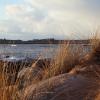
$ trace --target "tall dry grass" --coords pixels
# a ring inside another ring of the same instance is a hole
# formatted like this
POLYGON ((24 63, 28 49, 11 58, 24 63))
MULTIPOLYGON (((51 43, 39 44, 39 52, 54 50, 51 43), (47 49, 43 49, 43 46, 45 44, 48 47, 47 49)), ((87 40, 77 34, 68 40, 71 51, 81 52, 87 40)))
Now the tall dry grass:
MULTIPOLYGON (((78 44, 74 45, 76 48, 71 48, 71 47, 70 43, 67 43, 66 42, 59 44, 58 50, 57 48, 54 58, 52 59, 54 60, 51 60, 50 64, 49 64, 45 62, 45 66, 44 64, 43 69, 44 70, 42 76, 43 79, 39 80, 42 81, 46 79, 50 78, 54 76, 58 76, 57 75, 70 72, 75 66, 79 64, 82 58, 84 57, 83 54, 85 51, 83 46, 81 45, 78 47, 76 47, 77 45, 78 44)), ((18 100, 20 99, 18 95, 20 95, 17 93, 19 93, 17 84, 19 80, 16 79, 15 83, 12 85, 9 80, 8 81, 10 75, 14 76, 15 75, 16 75, 16 71, 13 71, 13 74, 9 73, 5 73, 6 69, 3 68, 5 68, 12 67, 12 65, 7 66, 9 65, 4 63, 2 64, 1 62, 0 67, 0 100, 18 100), (10 85, 7 85, 8 84, 10 85)), ((94 39, 90 42, 93 46, 93 50, 94 52, 99 44, 98 39, 94 39)), ((33 65, 32 67, 38 62, 36 61, 33 65)), ((15 64, 16 67, 13 67, 14 68, 15 68, 18 66, 15 64)), ((29 74, 27 75, 33 74, 29 72, 29 74)), ((15 81, 14 77, 13 77, 12 81, 14 79, 15 81)), ((21 68, 23 68, 22 66, 21 68)), ((12 69, 14 70, 16 69, 12 69)))
MULTIPOLYGON (((5 63, 2 65, 0 65, 0 70, 1 68, 4 70, 0 71, 1 72, 0 75, 0 100, 14 100, 16 96, 15 97, 16 93, 15 95, 16 91, 16 86, 14 85, 10 85, 11 83, 10 82, 9 77, 15 73, 12 74, 8 73, 6 73, 6 69, 4 68, 8 65, 5 63), (9 84, 9 85, 8 85, 8 84, 9 84)), ((10 67, 9 65, 8 67, 10 67)), ((14 77, 13 78, 14 80, 14 77)))
POLYGON ((75 65, 79 64, 80 60, 81 60, 84 53, 84 48, 81 44, 80 47, 77 46, 77 44, 73 44, 73 45, 78 47, 74 48, 72 48, 72 45, 68 43, 64 42, 64 43, 59 44, 59 46, 57 50, 56 51, 54 58, 51 62, 48 68, 48 65, 44 66, 45 70, 44 68, 44 77, 43 75, 44 79, 46 79, 60 74, 67 73, 72 70, 75 66, 75 65))
MULTIPOLYGON (((24 62, 22 62, 19 64, 15 62, 9 63, 11 62, 8 62, 0 61, 0 100, 19 100, 18 95, 18 82, 19 80, 17 78, 18 70, 20 71, 22 68, 26 67, 26 62, 22 63, 24 62), (19 69, 18 68, 19 66, 19 69)), ((30 67, 30 64, 29 65, 30 67)))

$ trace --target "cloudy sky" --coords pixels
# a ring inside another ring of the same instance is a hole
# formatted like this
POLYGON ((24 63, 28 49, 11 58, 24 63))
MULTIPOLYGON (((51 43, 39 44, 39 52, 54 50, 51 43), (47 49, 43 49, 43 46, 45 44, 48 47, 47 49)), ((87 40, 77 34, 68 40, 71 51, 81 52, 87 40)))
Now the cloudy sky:
POLYGON ((100 24, 100 0, 0 0, 0 38, 17 39, 22 39, 24 40, 41 38, 45 38, 70 39, 79 39, 88 38, 91 33, 95 32, 98 28, 100 24))

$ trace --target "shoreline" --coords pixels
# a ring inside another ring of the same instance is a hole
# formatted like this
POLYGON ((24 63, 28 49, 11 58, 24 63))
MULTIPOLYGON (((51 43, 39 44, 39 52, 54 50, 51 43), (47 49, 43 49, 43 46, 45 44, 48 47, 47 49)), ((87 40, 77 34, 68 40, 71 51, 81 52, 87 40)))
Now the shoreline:
POLYGON ((12 40, 4 39, 0 39, 0 44, 56 44, 63 43, 67 42, 65 43, 79 44, 89 44, 90 43, 90 39, 82 40, 64 40, 50 39, 38 39, 23 41, 25 40, 12 40))

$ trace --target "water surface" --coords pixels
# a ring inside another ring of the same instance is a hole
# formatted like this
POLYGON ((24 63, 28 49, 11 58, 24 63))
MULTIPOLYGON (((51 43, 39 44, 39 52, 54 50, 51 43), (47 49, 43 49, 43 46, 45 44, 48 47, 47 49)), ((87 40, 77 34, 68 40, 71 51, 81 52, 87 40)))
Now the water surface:
MULTIPOLYGON (((60 45, 54 44, 18 44, 14 45, 8 44, 0 44, 0 56, 1 60, 3 58, 14 59, 18 59, 16 58, 21 59, 22 59, 26 57, 32 58, 36 58, 40 57, 49 58, 53 57, 56 52, 56 51, 59 46, 60 45)), ((71 45, 71 48, 75 48, 72 50, 76 50, 77 48, 80 49, 81 47, 81 46, 77 44, 78 45, 73 45, 75 44, 71 45)), ((85 46, 83 45, 84 48, 86 52, 90 50, 90 47, 89 46, 85 46)))

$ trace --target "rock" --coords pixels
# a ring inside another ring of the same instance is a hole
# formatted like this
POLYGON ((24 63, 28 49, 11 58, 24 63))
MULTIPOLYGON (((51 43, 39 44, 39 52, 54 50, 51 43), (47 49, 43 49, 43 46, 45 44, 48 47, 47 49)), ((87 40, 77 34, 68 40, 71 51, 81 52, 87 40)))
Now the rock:
POLYGON ((96 79, 92 80, 81 75, 64 74, 63 75, 57 76, 47 80, 35 85, 34 84, 25 89, 23 96, 24 95, 23 99, 26 100, 85 100, 87 98, 88 98, 87 100, 94 100, 95 97, 97 93, 96 93, 99 88, 100 90, 100 85, 94 80, 96 79))
POLYGON ((82 63, 81 64, 76 66, 71 72, 70 70, 70 73, 57 76, 41 82, 37 84, 33 84, 33 85, 27 87, 25 90, 23 96, 24 94, 24 100, 83 100, 85 99, 90 100, 94 100, 96 96, 100 90, 100 86, 99 82, 100 76, 100 67, 99 63, 96 62, 90 63, 90 60, 88 64, 86 59, 86 62, 82 63))

